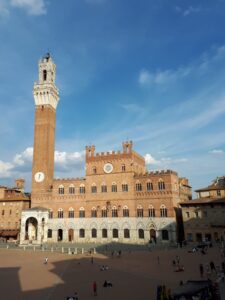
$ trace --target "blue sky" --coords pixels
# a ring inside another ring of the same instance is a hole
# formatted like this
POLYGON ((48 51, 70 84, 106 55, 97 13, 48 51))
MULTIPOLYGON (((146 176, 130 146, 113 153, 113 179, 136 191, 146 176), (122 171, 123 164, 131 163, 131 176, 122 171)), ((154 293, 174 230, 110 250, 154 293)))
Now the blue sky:
POLYGON ((194 189, 208 185, 217 176, 224 175, 225 153, 225 0, 202 1, 162 0, 68 0, 63 1, 51 0, 0 0, 0 184, 14 185, 14 178, 23 177, 27 182, 27 189, 30 190, 34 120, 34 102, 32 94, 33 82, 38 79, 37 61, 49 50, 57 66, 57 85, 60 91, 60 101, 57 109, 55 171, 56 177, 84 176, 84 147, 89 144, 96 144, 96 151, 120 150, 122 141, 133 140, 135 150, 145 156, 148 169, 174 169, 182 176, 187 177, 194 189))

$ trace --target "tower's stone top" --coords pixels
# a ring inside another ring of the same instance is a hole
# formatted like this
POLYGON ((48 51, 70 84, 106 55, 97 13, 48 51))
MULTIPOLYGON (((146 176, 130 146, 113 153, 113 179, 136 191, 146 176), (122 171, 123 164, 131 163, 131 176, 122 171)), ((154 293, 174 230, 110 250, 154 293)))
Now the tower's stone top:
POLYGON ((46 53, 39 61, 38 67, 39 69, 39 78, 38 82, 35 82, 33 92, 36 106, 43 105, 49 105, 53 108, 56 109, 59 99, 59 93, 57 88, 55 84, 56 72, 56 66, 50 54, 51 53, 46 53))
POLYGON ((51 57, 50 53, 48 52, 43 56, 42 60, 44 60, 48 61, 51 57))

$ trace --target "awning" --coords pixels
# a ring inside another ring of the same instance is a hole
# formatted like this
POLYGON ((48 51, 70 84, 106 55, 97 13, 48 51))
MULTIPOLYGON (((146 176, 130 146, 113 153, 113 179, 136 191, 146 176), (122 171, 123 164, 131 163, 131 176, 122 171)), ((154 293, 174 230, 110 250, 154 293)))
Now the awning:
POLYGON ((16 237, 18 235, 19 231, 20 230, 1 230, 0 232, 0 236, 5 237, 16 237))
POLYGON ((205 281, 187 281, 185 284, 178 287, 173 291, 173 295, 174 297, 181 296, 189 296, 187 297, 193 296, 202 291, 210 287, 210 283, 211 282, 203 280, 205 281))

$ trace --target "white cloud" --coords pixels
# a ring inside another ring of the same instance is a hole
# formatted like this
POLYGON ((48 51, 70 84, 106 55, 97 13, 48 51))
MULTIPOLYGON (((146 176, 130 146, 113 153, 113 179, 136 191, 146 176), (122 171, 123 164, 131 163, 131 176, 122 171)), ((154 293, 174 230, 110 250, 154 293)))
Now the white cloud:
POLYGON ((4 0, 0 0, 0 16, 4 16, 3 17, 8 15, 9 14, 9 10, 8 10, 6 1, 4 0))
POLYGON ((184 158, 173 159, 169 157, 162 157, 161 159, 157 160, 150 154, 146 154, 144 157, 145 159, 146 165, 150 165, 161 166, 159 167, 164 168, 168 166, 168 165, 179 164, 187 162, 187 160, 188 159, 184 158))
POLYGON ((200 128, 205 126, 221 116, 225 113, 225 95, 223 95, 219 100, 214 102, 204 110, 194 116, 192 116, 184 121, 183 124, 181 122, 180 126, 190 128, 200 128))
POLYGON ((145 159, 145 163, 148 165, 160 165, 161 162, 157 160, 150 154, 146 154, 144 157, 145 159))
POLYGON ((130 113, 141 113, 145 111, 146 110, 145 108, 138 105, 134 103, 128 103, 126 104, 121 104, 120 106, 125 110, 130 113))
POLYGON ((11 0, 11 5, 15 7, 24 8, 29 14, 34 15, 41 15, 46 13, 46 9, 44 0, 11 0))
POLYGON ((13 167, 13 164, 6 162, 0 161, 0 177, 3 178, 7 178, 11 176, 11 171, 13 167))
POLYGON ((25 10, 28 14, 33 15, 41 15, 46 13, 46 7, 45 0, 10 0, 6 1, 4 0, 0 0, 0 15, 2 15, 4 16, 9 14, 11 8, 20 8, 25 10))
POLYGON ((191 15, 189 14, 197 13, 201 11, 202 10, 198 7, 189 6, 186 10, 183 11, 183 15, 186 16, 191 15))
POLYGON ((222 149, 214 149, 208 152, 211 154, 216 155, 224 155, 225 153, 222 149))
POLYGON ((183 78, 187 76, 191 73, 191 68, 189 67, 185 68, 181 67, 176 70, 170 70, 172 69, 164 70, 165 71, 158 70, 154 73, 149 71, 145 69, 142 69, 140 72, 138 80, 141 85, 163 85, 168 84, 177 80, 183 78))
MULTIPOLYGON (((33 152, 33 147, 28 147, 22 152, 16 154, 12 160, 12 162, 8 162, 0 161, 0 178, 13 178, 20 177, 27 178, 28 181, 30 181, 31 175, 32 166, 33 152)), ((62 177, 65 172, 70 174, 72 177, 76 175, 81 173, 84 169, 85 151, 77 152, 64 152, 66 151, 61 152, 56 150, 55 153, 55 173, 62 173, 62 177)))
POLYGON ((25 164, 27 161, 28 163, 32 162, 33 152, 33 148, 31 147, 29 147, 25 149, 22 153, 18 154, 16 154, 13 160, 14 164, 17 165, 21 166, 25 164))
POLYGON ((203 53, 201 57, 196 61, 194 61, 188 65, 184 66, 180 66, 176 69, 171 69, 151 71, 144 68, 139 72, 138 81, 141 86, 151 86, 156 85, 160 86, 164 85, 168 85, 174 82, 185 79, 185 78, 193 76, 201 76, 206 73, 207 69, 210 69, 210 65, 212 67, 217 63, 224 62, 225 56, 225 45, 215 48, 211 48, 207 53, 203 53))
POLYGON ((66 169, 71 167, 77 165, 84 163, 84 159, 85 153, 84 151, 78 152, 70 152, 72 153, 65 152, 55 151, 55 160, 56 168, 58 167, 66 169))
POLYGON ((169 157, 163 157, 161 160, 162 165, 163 163, 170 164, 178 164, 187 162, 187 159, 186 158, 172 159, 169 157))
POLYGON ((190 6, 188 8, 184 9, 183 9, 179 6, 175 6, 175 11, 180 14, 181 14, 186 17, 187 16, 189 16, 191 14, 197 13, 203 10, 201 9, 203 8, 190 6))

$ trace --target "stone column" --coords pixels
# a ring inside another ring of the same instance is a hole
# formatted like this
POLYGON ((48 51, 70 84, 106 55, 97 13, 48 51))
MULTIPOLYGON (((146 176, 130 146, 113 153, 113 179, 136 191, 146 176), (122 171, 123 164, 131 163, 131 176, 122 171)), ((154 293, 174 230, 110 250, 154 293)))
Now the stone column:
POLYGON ((25 222, 21 222, 20 235, 20 244, 23 244, 25 240, 25 225, 26 223, 25 222))
POLYGON ((63 242, 68 242, 68 229, 66 228, 67 229, 63 229, 63 242))
POLYGON ((53 242, 57 242, 58 238, 58 230, 56 229, 57 230, 53 230, 52 233, 52 240, 53 242))
POLYGON ((40 220, 38 221, 37 230, 37 243, 40 244, 41 244, 42 240, 41 242, 42 234, 42 225, 40 220))

